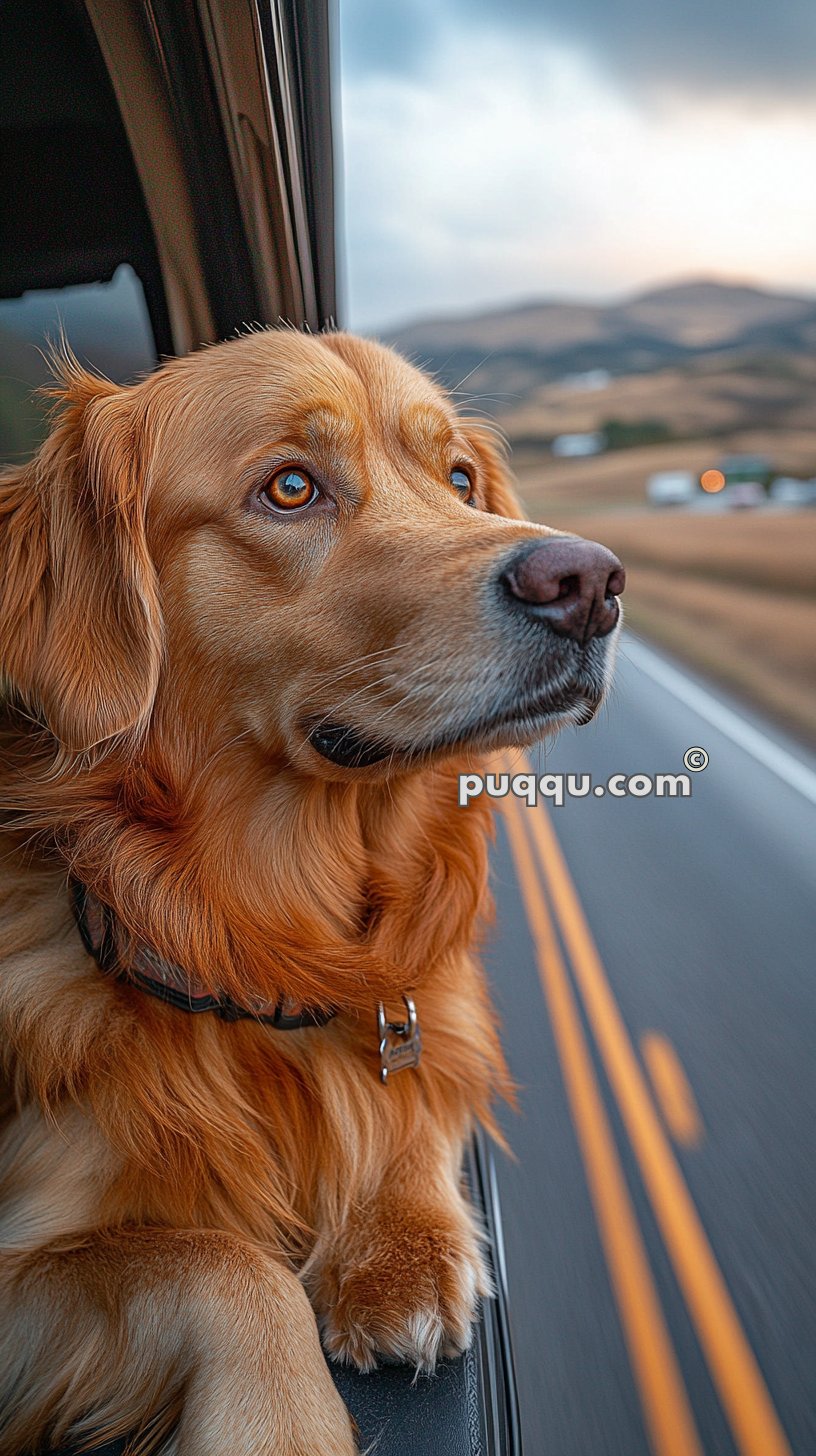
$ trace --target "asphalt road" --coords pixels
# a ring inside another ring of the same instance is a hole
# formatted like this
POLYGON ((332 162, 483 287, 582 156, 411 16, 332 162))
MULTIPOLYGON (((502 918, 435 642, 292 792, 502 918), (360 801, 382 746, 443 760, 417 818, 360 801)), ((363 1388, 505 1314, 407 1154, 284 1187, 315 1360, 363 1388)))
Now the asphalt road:
POLYGON ((612 774, 682 773, 686 749, 705 748, 709 766, 690 776, 691 797, 583 797, 549 808, 504 800, 493 866, 499 918, 486 957, 520 1094, 520 1111, 503 1119, 516 1162, 499 1157, 511 1305, 526 1456, 814 1456, 816 1444, 816 762, 769 726, 642 645, 624 641, 613 698, 596 723, 564 734, 539 758, 539 772, 585 774, 602 786, 612 774))

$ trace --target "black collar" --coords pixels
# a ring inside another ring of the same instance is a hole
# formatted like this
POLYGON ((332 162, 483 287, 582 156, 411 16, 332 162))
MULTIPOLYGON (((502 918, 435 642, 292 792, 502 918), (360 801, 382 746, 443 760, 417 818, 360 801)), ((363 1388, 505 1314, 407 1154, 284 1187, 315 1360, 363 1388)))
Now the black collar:
POLYGON ((70 884, 73 910, 83 943, 102 971, 129 983, 172 1006, 190 1013, 211 1012, 226 1021, 251 1019, 283 1031, 323 1026, 337 1014, 334 1010, 308 1006, 283 998, 276 1002, 257 1000, 254 1004, 240 1005, 223 992, 213 995, 195 983, 183 969, 162 959, 149 946, 131 942, 118 923, 114 912, 81 883, 72 880, 70 884), (123 963, 121 951, 127 945, 127 964, 123 963))

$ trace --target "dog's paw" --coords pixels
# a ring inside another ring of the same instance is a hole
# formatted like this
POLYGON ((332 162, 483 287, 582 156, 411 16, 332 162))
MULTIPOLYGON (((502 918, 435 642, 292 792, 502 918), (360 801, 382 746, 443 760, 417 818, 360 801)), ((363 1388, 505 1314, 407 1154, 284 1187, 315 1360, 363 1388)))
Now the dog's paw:
POLYGON ((490 1283, 472 1224, 464 1212, 461 1218, 429 1213, 425 1216, 400 1210, 375 1219, 363 1233, 359 1231, 337 1255, 324 1263, 312 1285, 313 1298, 320 1322, 325 1348, 335 1360, 368 1371, 380 1360, 411 1364, 419 1371, 432 1373, 439 1357, 461 1354, 470 1343, 479 1296, 490 1293, 490 1283))

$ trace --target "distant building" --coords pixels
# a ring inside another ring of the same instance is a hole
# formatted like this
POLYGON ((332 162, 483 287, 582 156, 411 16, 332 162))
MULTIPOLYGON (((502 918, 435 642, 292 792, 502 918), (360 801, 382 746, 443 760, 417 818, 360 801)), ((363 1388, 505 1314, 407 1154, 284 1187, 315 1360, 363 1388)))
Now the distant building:
POLYGON ((778 477, 772 481, 769 491, 770 498, 775 504, 795 507, 816 505, 816 479, 806 480, 790 477, 778 477))
POLYGON ((646 488, 647 499, 653 504, 666 506, 686 504, 699 492, 698 481, 693 472, 686 470, 667 470, 654 473, 648 477, 646 488))
POLYGON ((604 433, 600 431, 559 435, 552 440, 551 449, 554 456, 566 458, 592 456, 602 452, 606 445, 606 439, 604 433))

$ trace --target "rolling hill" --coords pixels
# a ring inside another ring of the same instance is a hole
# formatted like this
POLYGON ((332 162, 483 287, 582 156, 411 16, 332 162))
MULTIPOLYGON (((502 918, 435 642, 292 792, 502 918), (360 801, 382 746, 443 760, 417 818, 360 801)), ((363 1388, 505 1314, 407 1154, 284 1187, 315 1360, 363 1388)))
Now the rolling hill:
POLYGON ((736 360, 816 353, 816 297, 778 293, 756 287, 702 279, 671 284, 613 304, 536 301, 473 315, 422 320, 392 331, 382 330, 381 337, 436 374, 451 389, 467 377, 467 393, 495 396, 498 414, 509 395, 517 406, 541 386, 586 370, 605 369, 615 376, 649 373, 727 355, 736 360))

